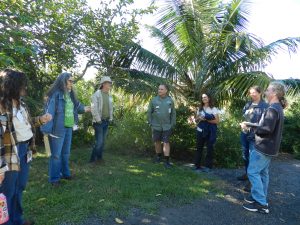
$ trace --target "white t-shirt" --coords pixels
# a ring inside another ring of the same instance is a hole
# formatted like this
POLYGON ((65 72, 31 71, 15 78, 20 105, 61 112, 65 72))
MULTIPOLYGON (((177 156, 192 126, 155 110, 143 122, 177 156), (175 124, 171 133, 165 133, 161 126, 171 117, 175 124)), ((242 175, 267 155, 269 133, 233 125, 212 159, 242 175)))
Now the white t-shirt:
POLYGON ((14 108, 13 109, 13 122, 12 120, 15 130, 18 143, 19 142, 26 141, 32 138, 33 136, 32 128, 29 122, 27 113, 24 107, 20 106, 20 109, 14 108))
MULTIPOLYGON (((218 115, 219 113, 219 109, 215 107, 212 108, 208 107, 203 109, 205 110, 205 112, 209 114, 218 115)), ((204 112, 202 109, 200 112, 198 108, 197 114, 198 116, 202 114, 203 116, 204 112)))

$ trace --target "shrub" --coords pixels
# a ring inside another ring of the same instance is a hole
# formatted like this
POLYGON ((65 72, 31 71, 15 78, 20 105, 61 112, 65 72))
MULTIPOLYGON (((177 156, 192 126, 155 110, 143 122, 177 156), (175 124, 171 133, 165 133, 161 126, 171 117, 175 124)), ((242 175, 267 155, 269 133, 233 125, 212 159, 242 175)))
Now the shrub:
POLYGON ((241 131, 239 123, 241 122, 240 118, 235 117, 231 114, 226 114, 223 120, 219 123, 218 128, 217 141, 215 145, 215 157, 216 165, 220 167, 224 167, 233 168, 241 165, 242 161, 242 155, 240 141, 240 133, 241 131))
POLYGON ((298 98, 289 108, 285 113, 285 118, 283 134, 282 145, 281 147, 282 151, 290 153, 295 154, 296 157, 300 159, 300 142, 299 138, 300 128, 300 123, 299 119, 300 111, 300 98, 298 98))

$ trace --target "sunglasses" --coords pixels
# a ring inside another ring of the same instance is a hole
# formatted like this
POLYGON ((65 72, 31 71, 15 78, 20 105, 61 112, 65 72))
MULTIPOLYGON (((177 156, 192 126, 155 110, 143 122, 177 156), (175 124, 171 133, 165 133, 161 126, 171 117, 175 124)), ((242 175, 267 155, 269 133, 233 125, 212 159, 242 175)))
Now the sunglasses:
POLYGON ((74 83, 74 80, 68 80, 68 82, 73 83, 74 83))

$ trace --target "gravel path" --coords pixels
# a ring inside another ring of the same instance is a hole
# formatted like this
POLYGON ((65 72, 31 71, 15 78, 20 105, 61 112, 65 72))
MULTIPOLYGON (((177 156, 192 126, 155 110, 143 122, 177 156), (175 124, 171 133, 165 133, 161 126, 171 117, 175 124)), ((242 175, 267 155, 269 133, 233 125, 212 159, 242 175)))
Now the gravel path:
MULTIPOLYGON (((122 218, 125 225, 218 225, 278 225, 282 224, 295 225, 300 225, 300 161, 292 159, 287 155, 282 155, 271 162, 269 196, 270 214, 266 215, 257 213, 248 212, 242 208, 244 192, 242 190, 243 186, 243 182, 237 181, 236 177, 242 174, 242 169, 215 169, 211 174, 221 179, 220 184, 224 190, 225 197, 217 197, 212 193, 205 199, 197 200, 191 204, 173 208, 166 208, 162 207, 158 215, 150 215, 143 213, 138 210, 133 210, 127 218, 122 218)), ((113 225, 117 224, 114 220, 115 216, 110 216, 111 219, 103 220, 95 218, 91 218, 79 225, 113 225)), ((61 224, 64 225, 71 225, 69 224, 61 224)))

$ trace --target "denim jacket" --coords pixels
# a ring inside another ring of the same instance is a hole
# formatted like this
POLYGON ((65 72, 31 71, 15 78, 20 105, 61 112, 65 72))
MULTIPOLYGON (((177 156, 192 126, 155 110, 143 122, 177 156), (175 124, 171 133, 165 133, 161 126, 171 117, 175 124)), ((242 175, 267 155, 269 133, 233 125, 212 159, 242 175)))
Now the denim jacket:
MULTIPOLYGON (((65 128, 64 124, 65 110, 65 104, 66 102, 64 98, 64 92, 60 91, 57 91, 49 98, 45 107, 45 113, 49 113, 51 114, 53 119, 49 122, 48 123, 41 126, 41 131, 46 134, 51 134, 60 137, 64 132, 65 128)), ((73 109, 74 115, 75 123, 78 123, 78 113, 80 114, 84 113, 84 105, 80 103, 80 102, 73 98, 71 98, 74 105, 74 111, 73 109)))

